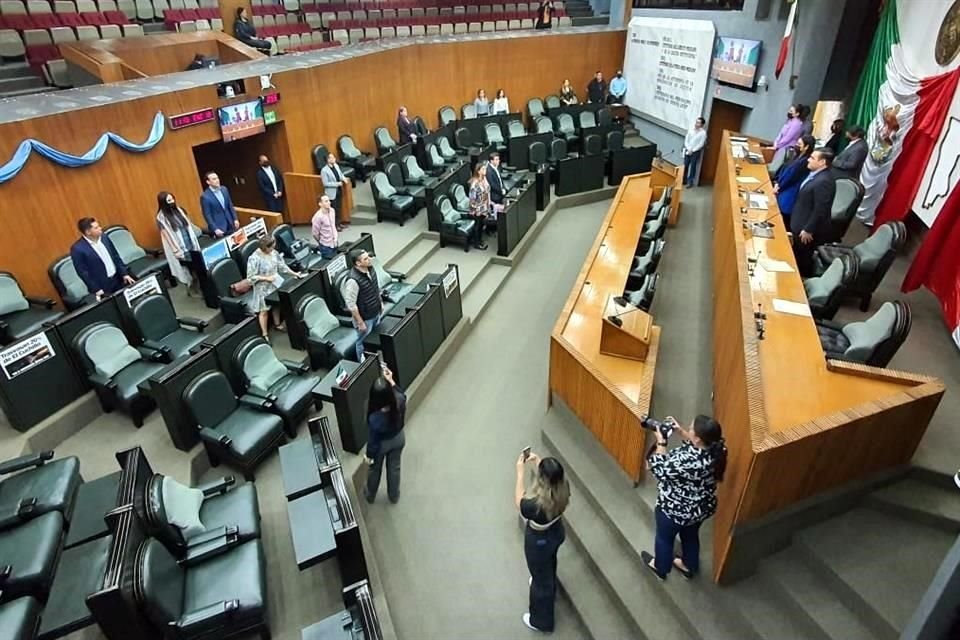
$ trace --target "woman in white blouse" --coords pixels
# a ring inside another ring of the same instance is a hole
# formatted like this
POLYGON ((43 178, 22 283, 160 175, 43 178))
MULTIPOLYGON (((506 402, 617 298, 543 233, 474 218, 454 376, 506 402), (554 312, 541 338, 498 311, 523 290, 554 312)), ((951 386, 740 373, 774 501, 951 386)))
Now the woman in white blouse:
POLYGON ((508 100, 503 89, 499 89, 496 94, 496 97, 493 103, 493 114, 496 115, 509 113, 509 105, 508 100))

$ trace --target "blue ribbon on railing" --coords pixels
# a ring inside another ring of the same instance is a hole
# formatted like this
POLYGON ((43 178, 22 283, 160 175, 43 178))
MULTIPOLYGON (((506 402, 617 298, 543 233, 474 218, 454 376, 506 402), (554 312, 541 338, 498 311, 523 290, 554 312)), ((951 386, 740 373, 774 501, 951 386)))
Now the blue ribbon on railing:
POLYGON ((126 151, 138 153, 148 151, 155 147, 163 137, 165 132, 165 119, 161 111, 155 116, 148 139, 141 144, 135 144, 112 132, 104 133, 91 149, 83 155, 77 156, 62 152, 38 140, 32 139, 24 140, 18 147, 10 161, 0 167, 0 184, 7 182, 16 176, 24 167, 33 151, 62 166, 73 168, 90 165, 98 161, 105 155, 110 140, 126 151))

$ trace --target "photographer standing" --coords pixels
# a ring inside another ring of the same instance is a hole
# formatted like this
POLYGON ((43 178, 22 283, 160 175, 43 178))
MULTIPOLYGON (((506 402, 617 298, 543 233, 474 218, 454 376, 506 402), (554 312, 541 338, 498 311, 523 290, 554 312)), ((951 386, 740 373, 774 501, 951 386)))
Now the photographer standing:
POLYGON ((521 455, 516 464, 517 472, 515 494, 515 503, 526 523, 524 535, 524 553, 531 577, 529 591, 529 612, 521 616, 526 626, 536 631, 552 632, 554 628, 554 608, 557 585, 556 574, 558 549, 565 539, 565 532, 561 516, 568 504, 570 492, 563 468, 559 461, 551 457, 541 459, 527 448, 521 455), (532 490, 525 494, 524 477, 525 464, 529 462, 535 464, 537 469, 532 490))
POLYGON ((640 555, 648 567, 660 580, 664 580, 672 568, 676 568, 684 577, 690 579, 699 572, 699 529, 703 521, 712 516, 717 508, 716 488, 718 482, 722 481, 727 463, 727 453, 720 424, 710 416, 698 415, 688 430, 681 428, 674 418, 668 417, 661 427, 654 429, 657 439, 656 447, 648 457, 648 467, 658 481, 658 495, 655 512, 656 522, 655 557, 644 551, 640 555), (681 445, 667 452, 667 440, 672 427, 684 439, 681 445), (674 541, 680 535, 682 554, 674 558, 674 541))

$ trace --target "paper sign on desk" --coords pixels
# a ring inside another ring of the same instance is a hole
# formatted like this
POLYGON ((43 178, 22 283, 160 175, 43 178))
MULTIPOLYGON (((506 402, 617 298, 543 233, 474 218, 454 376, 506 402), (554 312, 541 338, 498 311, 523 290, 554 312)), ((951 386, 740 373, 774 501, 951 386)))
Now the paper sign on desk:
POLYGON ((759 194, 750 194, 748 197, 748 208, 759 210, 768 210, 769 206, 767 195, 759 194))
POLYGON ((809 307, 806 303, 801 303, 774 298, 773 303, 774 310, 778 312, 807 317, 812 317, 809 307))
POLYGON ((737 177, 736 179, 738 184, 759 184, 760 180, 754 177, 750 176, 746 176, 742 177, 737 177))
POLYGON ((766 272, 785 273, 790 273, 794 271, 793 267, 788 262, 760 257, 759 264, 766 272))

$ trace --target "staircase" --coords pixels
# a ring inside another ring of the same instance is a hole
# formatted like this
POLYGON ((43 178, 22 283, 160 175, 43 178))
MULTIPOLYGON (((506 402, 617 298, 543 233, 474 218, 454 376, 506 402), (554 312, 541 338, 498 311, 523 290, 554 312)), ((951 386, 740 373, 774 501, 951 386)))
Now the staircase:
POLYGON ((27 62, 6 62, 0 65, 0 98, 8 98, 44 92, 53 91, 53 87, 47 86, 43 78, 37 75, 27 62))
POLYGON ((595 16, 590 2, 586 0, 566 0, 564 3, 564 11, 571 19, 572 26, 583 26, 606 25, 609 23, 609 15, 595 16))
POLYGON ((673 571, 664 583, 643 567, 639 552, 653 549, 655 486, 649 480, 636 489, 576 417, 556 397, 541 426, 546 452, 560 459, 566 468, 573 496, 565 517, 567 541, 560 550, 559 577, 563 591, 595 640, 635 639, 662 640, 895 640, 906 624, 960 529, 960 492, 938 481, 914 472, 872 494, 852 510, 794 533, 793 545, 763 560, 755 574, 731 586, 719 587, 710 580, 712 520, 701 529, 702 575, 689 582, 673 571))

